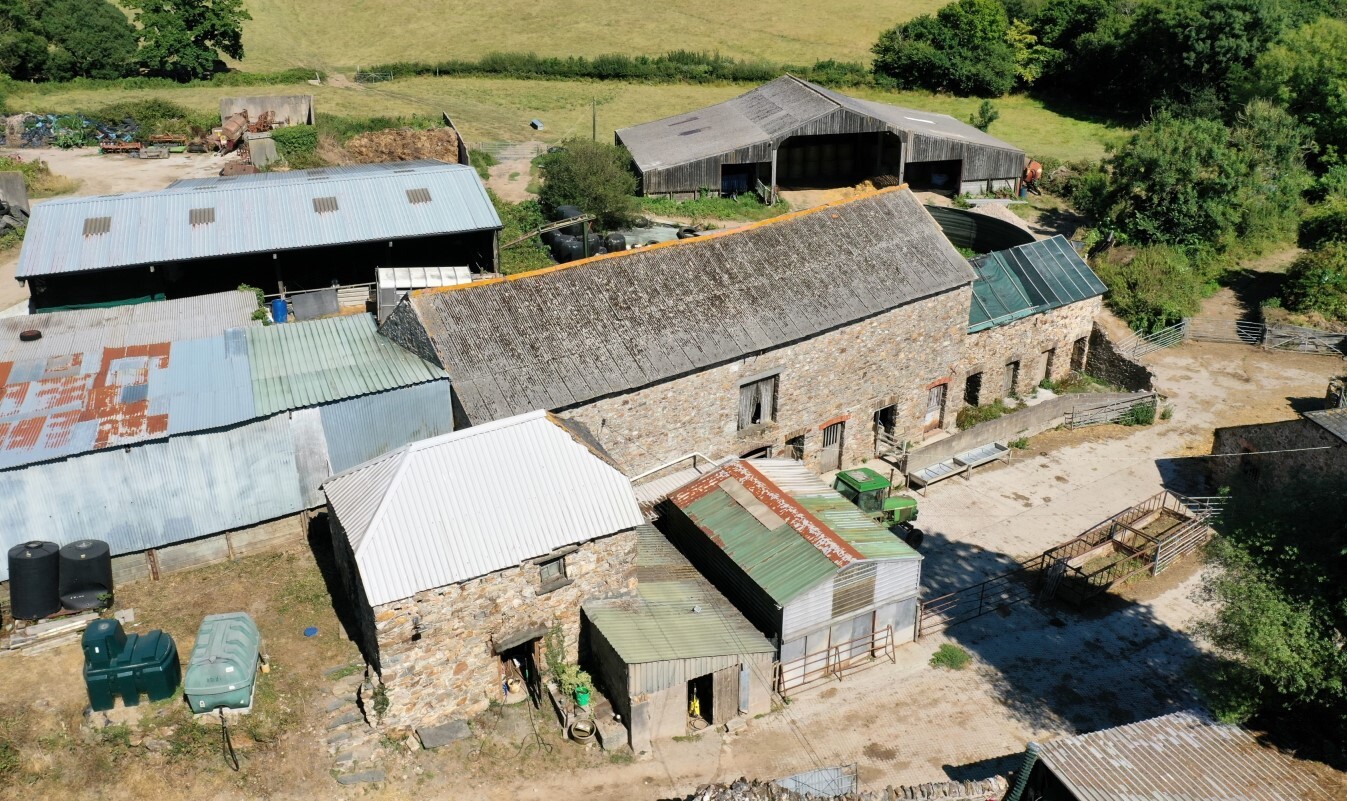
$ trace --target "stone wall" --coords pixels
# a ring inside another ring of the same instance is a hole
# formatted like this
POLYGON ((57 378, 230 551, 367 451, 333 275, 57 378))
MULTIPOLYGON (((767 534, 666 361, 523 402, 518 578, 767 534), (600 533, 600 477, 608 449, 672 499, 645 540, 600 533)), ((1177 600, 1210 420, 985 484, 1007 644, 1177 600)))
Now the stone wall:
POLYGON ((1090 334, 1089 347, 1090 352, 1086 372, 1095 377, 1117 386, 1134 391, 1153 391, 1155 376, 1147 367, 1119 352, 1104 330, 1097 323, 1090 334))
POLYGON ((959 381, 950 391, 959 395, 962 402, 967 377, 981 372, 982 377, 978 403, 984 405, 1011 394, 1028 395, 1046 376, 1054 380, 1065 378, 1072 370, 1077 341, 1085 339, 1083 358, 1088 359, 1089 339, 1095 318, 1102 307, 1102 299, 1096 297, 977 332, 967 336, 960 365, 959 381), (1007 392, 1008 364, 1019 362, 1018 378, 1007 392), (1050 369, 1047 373, 1048 353, 1052 353, 1050 369))
MULTIPOLYGON (((1009 789, 1007 780, 999 775, 988 779, 941 782, 910 786, 888 787, 882 790, 853 792, 829 797, 836 801, 953 801, 994 801, 1003 797, 1009 789)), ((686 797, 686 801, 821 801, 821 796, 793 791, 769 782, 741 778, 733 783, 703 786, 691 795, 686 797)))
MULTIPOLYGON (((844 421, 843 461, 850 466, 874 456, 874 411, 895 404, 899 438, 920 439, 929 386, 952 379, 962 354, 971 292, 965 287, 927 298, 811 338, 656 385, 558 412, 564 418, 586 428, 629 476, 695 450, 714 458, 743 454, 763 446, 772 446, 774 454, 783 454, 786 440, 803 435, 805 462, 821 472, 822 429, 833 422, 844 421), (741 431, 736 428, 740 384, 773 374, 779 375, 776 420, 741 431)), ((961 403, 961 393, 949 392, 943 423, 950 427, 961 403)))
POLYGON ((1267 451, 1307 448, 1326 448, 1317 450, 1209 459, 1214 486, 1227 486, 1244 481, 1271 488, 1288 481, 1322 477, 1347 481, 1347 444, 1312 421, 1303 418, 1295 420, 1215 429, 1212 454, 1257 453, 1267 451))
POLYGON ((585 543, 564 557, 569 585, 541 593, 540 567, 531 562, 457 584, 424 592, 374 609, 381 675, 390 702, 382 725, 391 730, 403 731, 476 715, 485 710, 491 700, 502 700, 502 663, 493 645, 525 632, 560 626, 564 636, 567 661, 578 662, 580 607, 585 600, 629 595, 636 589, 636 535, 633 530, 585 543))

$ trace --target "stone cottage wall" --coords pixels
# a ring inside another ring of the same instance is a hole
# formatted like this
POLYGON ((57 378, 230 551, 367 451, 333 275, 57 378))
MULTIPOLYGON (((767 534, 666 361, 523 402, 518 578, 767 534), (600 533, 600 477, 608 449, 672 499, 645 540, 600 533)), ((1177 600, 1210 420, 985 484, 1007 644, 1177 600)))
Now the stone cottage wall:
POLYGON ((1102 307, 1102 299, 1096 297, 970 334, 965 341, 957 383, 949 392, 958 394, 962 404, 966 377, 981 372, 982 378, 979 406, 1006 396, 1005 385, 1008 364, 1017 360, 1020 365, 1014 392, 1021 395, 1031 394, 1043 378, 1047 351, 1055 348, 1050 377, 1058 381, 1071 373, 1075 343, 1082 339, 1089 341, 1095 318, 1102 307))
POLYGON ((1265 453, 1236 458, 1208 459, 1214 487, 1229 486, 1246 480, 1260 487, 1273 488, 1286 482, 1309 479, 1334 478, 1347 482, 1347 444, 1312 421, 1302 418, 1294 420, 1215 429, 1212 454, 1259 453, 1269 451, 1296 451, 1287 453, 1265 453), (1305 448, 1322 448, 1318 450, 1296 450, 1305 448))
MULTIPOLYGON (((713 458, 743 454, 763 446, 772 446, 774 455, 785 455, 786 440, 803 435, 805 463, 819 471, 823 428, 836 421, 846 421, 842 460, 849 466, 874 456, 874 411, 896 404, 899 439, 920 439, 929 386, 951 379, 963 352, 971 290, 964 287, 909 304, 811 338, 670 381, 558 412, 563 418, 586 427, 629 476, 695 450, 713 458), (779 374, 776 421, 737 431, 739 386, 748 380, 779 374)), ((961 393, 948 392, 944 423, 951 427, 961 401, 961 393)))
POLYGON ((568 661, 577 662, 581 604, 586 600, 628 595, 636 591, 636 533, 630 530, 584 544, 564 557, 569 585, 541 594, 540 567, 532 562, 424 593, 374 608, 381 667, 389 704, 382 725, 402 731, 480 714, 492 700, 503 699, 501 665, 493 644, 530 629, 562 627, 568 661))
POLYGON ((1087 371, 1091 375, 1123 388, 1135 391, 1154 391, 1155 376, 1149 368, 1120 352, 1102 327, 1095 325, 1090 336, 1090 354, 1087 371))

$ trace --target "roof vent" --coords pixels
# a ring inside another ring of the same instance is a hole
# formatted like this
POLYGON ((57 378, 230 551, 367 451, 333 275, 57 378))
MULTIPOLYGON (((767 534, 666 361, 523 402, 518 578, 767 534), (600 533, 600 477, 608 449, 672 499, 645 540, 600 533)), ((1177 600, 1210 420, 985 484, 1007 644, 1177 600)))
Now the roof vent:
POLYGON ((421 204, 431 202, 432 198, 427 188, 414 188, 406 190, 408 202, 412 204, 421 204))
POLYGON ((85 218, 83 229, 83 235, 87 237, 107 234, 110 230, 112 217, 108 216, 103 217, 95 217, 85 218))
POLYGON ((327 197, 319 197, 313 199, 313 206, 316 213, 323 214, 338 211, 338 205, 337 198, 332 195, 327 197))
POLYGON ((192 227, 214 223, 216 219, 214 206, 205 208, 194 208, 189 210, 189 222, 192 227))
POLYGON ((681 136, 687 136, 695 134, 706 130, 706 127, 701 127, 679 132, 678 135, 681 136))

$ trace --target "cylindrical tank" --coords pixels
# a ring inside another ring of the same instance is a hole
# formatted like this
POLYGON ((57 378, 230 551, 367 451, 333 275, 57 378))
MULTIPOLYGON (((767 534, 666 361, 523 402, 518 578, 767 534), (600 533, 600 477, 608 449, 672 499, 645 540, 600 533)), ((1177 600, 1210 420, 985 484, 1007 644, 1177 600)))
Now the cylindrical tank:
POLYGON ((15 619, 32 620, 44 618, 60 610, 60 603, 58 578, 59 568, 58 547, 55 543, 40 541, 31 541, 13 547, 8 552, 8 561, 11 603, 11 613, 15 619))
MULTIPOLYGON (((564 205, 557 208, 556 212, 558 220, 568 219, 581 216, 583 215, 583 211, 578 207, 570 205, 564 205)), ((584 223, 576 223, 561 229, 567 235, 579 237, 584 233, 584 223)))
POLYGON ((614 233, 610 233, 605 236, 603 241, 604 247, 608 252, 613 253, 620 252, 626 250, 627 246, 625 237, 621 234, 614 233))
POLYGON ((59 592, 61 605, 70 610, 96 609, 106 606, 113 591, 112 567, 110 549, 107 543, 99 540, 80 540, 59 549, 59 592))
POLYGON ((284 323, 287 321, 288 309, 286 300, 282 298, 277 298, 271 301, 271 312, 274 323, 284 323))

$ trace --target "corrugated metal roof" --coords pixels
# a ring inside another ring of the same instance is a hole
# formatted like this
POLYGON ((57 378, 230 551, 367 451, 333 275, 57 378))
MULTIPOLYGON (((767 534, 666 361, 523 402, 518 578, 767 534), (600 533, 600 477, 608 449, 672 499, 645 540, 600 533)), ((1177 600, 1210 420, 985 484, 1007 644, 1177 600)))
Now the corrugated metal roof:
POLYGON ((994 149, 1023 152, 1018 148, 949 116, 848 97, 788 74, 730 100, 698 110, 618 130, 615 136, 626 146, 642 171, 666 168, 708 158, 755 145, 781 141, 811 121, 843 109, 873 120, 873 129, 917 133, 940 138, 963 141, 994 149))
POLYGON ((249 292, 229 291, 186 298, 139 304, 71 311, 64 311, 0 318, 0 362, 12 362, 100 351, 105 348, 117 348, 216 336, 231 328, 262 326, 261 322, 250 319, 257 307, 256 296, 249 292), (39 330, 43 337, 30 342, 21 341, 18 334, 28 330, 39 330))
POLYGON ((370 604, 378 605, 510 567, 563 546, 588 541, 634 527, 644 522, 628 479, 551 415, 538 411, 417 442, 330 479, 323 488, 350 541, 370 604))
POLYGON ((775 652, 774 646, 704 579, 662 534, 648 524, 638 528, 638 597, 586 602, 583 607, 586 615, 625 662, 631 664, 715 656, 775 652))
POLYGON ((1124 726, 1043 743, 1040 758, 1080 801, 1328 801, 1329 796, 1310 775, 1273 747, 1262 745, 1248 732, 1236 726, 1219 724, 1200 712, 1184 711, 1124 726))
POLYGON ((1311 411, 1305 413, 1306 418, 1319 425, 1332 434, 1347 443, 1347 408, 1330 409, 1311 411))
POLYGON ((377 326, 371 315, 357 314, 248 330, 248 347, 256 416, 264 416, 286 409, 312 406, 336 399, 369 394, 444 378, 444 371, 377 334, 377 326))
POLYGON ((263 184, 267 185, 300 184, 323 178, 351 178, 395 174, 410 174, 436 170, 446 166, 455 166, 438 160, 427 159, 414 161, 332 166, 301 170, 261 172, 235 176, 214 176, 199 178, 178 179, 170 184, 168 189, 194 190, 200 187, 233 187, 263 184))
POLYGON ((790 460, 765 459, 733 462, 694 480, 668 497, 686 515, 781 607, 844 568, 859 561, 886 559, 921 559, 919 554, 882 526, 877 525, 801 463, 790 460))
POLYGON ((270 327, 234 328, 210 337, 180 341, 142 342, 149 332, 161 330, 160 323, 104 333, 68 330, 58 340, 90 349, 0 362, 0 469, 238 423, 278 412, 445 378, 446 373, 380 337, 368 314, 270 327), (97 344, 133 340, 129 345, 97 344))
POLYGON ((394 316, 413 314, 419 324, 454 381, 456 394, 469 420, 480 423, 538 408, 559 410, 793 342, 898 306, 969 284, 976 276, 910 192, 895 188, 717 234, 587 260, 547 270, 456 287, 413 291, 394 316), (508 328, 512 335, 500 346, 484 347, 508 328))
POLYGON ((974 283, 969 325, 970 333, 1005 324, 1015 320, 1104 294, 1108 290, 1065 238, 1059 235, 1047 239, 980 256, 969 261, 979 276, 974 283))
POLYGON ((206 179, 153 192, 49 200, 35 206, 26 233, 17 273, 18 278, 304 248, 500 229, 502 224, 475 170, 465 165, 425 163, 413 168, 311 171, 206 179), (82 235, 86 219, 110 217, 107 233, 82 235), (215 208, 215 223, 190 225, 190 211, 202 208, 215 208), (338 210, 316 214, 314 200, 335 197, 338 210), (421 188, 429 191, 431 202, 411 203, 406 191, 421 188))

